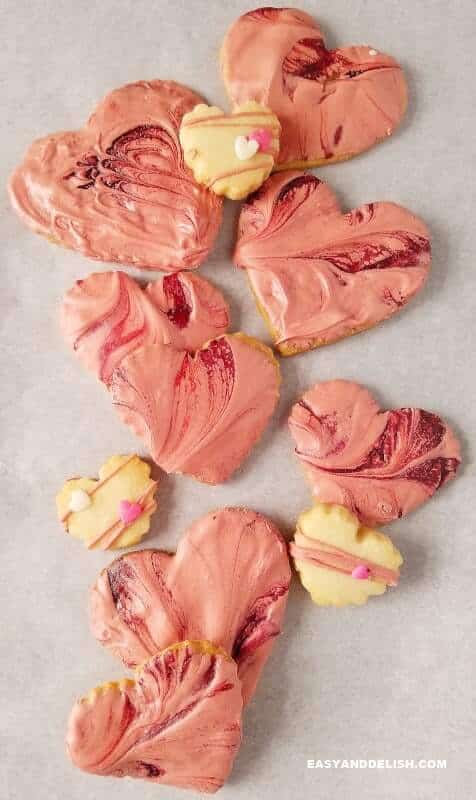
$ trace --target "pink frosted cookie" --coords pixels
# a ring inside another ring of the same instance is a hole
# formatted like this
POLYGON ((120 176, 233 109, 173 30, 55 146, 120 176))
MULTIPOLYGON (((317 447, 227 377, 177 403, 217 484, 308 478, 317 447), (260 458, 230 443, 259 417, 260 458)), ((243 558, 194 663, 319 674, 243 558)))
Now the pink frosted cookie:
POLYGON ((143 346, 160 342, 182 349, 194 351, 211 339, 225 332, 229 325, 229 308, 221 293, 206 280, 190 272, 180 272, 166 276, 150 284, 144 289, 125 272, 93 273, 83 280, 78 280, 65 296, 61 312, 61 327, 67 342, 77 354, 86 368, 95 373, 107 385, 115 368, 119 366, 123 358, 143 346))
POLYGON ((239 508, 225 508, 209 514, 196 521, 183 536, 174 557, 157 549, 131 552, 115 560, 100 575, 90 594, 90 622, 94 636, 128 667, 134 667, 159 650, 180 639, 207 639, 226 650, 237 662, 245 703, 251 698, 275 638, 280 632, 291 576, 286 545, 275 525, 265 517, 250 510, 239 508))
POLYGON ((36 232, 94 259, 168 271, 197 267, 206 257, 215 239, 221 220, 221 199, 196 183, 191 172, 184 164, 178 133, 182 117, 203 99, 178 83, 157 80, 126 85, 106 96, 82 130, 50 135, 33 143, 24 160, 11 177, 10 193, 13 206, 25 222, 36 232))
POLYGON ((293 171, 274 174, 242 208, 234 257, 235 263, 246 270, 260 311, 268 325, 277 348, 282 355, 290 355, 329 343, 371 327, 400 310, 423 286, 430 266, 431 252, 428 230, 421 220, 402 207, 389 202, 375 202, 343 214, 330 187, 314 176, 293 171))
POLYGON ((290 430, 296 444, 296 454, 302 462, 312 486, 313 494, 318 501, 346 506, 366 525, 384 524, 402 516, 428 500, 441 486, 454 477, 461 461, 460 446, 450 427, 437 415, 421 409, 411 408, 383 411, 369 392, 364 388, 350 381, 338 380, 314 385, 292 409, 289 421, 290 430))
POLYGON ((327 50, 319 25, 306 13, 290 8, 279 9, 266 7, 245 13, 231 26, 224 40, 221 57, 223 75, 229 96, 236 105, 251 99, 268 106, 277 114, 282 126, 278 164, 281 168, 315 166, 352 157, 392 134, 405 114, 407 103, 407 88, 401 67, 394 59, 368 46, 356 46, 327 50))
POLYGON ((206 483, 216 484, 227 480, 240 465, 264 430, 275 408, 279 394, 280 371, 270 349, 257 340, 239 333, 225 335, 211 341, 193 356, 186 351, 176 349, 169 345, 157 344, 144 347, 124 359, 112 375, 111 386, 113 402, 121 418, 142 440, 156 463, 169 474, 175 472, 190 475, 206 483))
POLYGON ((241 722, 242 696, 235 663, 232 659, 206 642, 181 642, 154 656, 138 670, 135 680, 126 679, 97 687, 75 703, 69 718, 66 743, 69 756, 75 765, 86 772, 104 776, 141 778, 150 782, 210 793, 217 791, 228 777, 241 741, 241 722))

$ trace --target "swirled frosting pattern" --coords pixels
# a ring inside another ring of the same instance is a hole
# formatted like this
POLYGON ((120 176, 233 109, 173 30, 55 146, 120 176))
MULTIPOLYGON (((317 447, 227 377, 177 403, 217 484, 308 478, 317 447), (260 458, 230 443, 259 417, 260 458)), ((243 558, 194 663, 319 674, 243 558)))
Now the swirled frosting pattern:
POLYGON ((112 562, 100 575, 90 594, 90 625, 95 638, 128 666, 136 666, 163 647, 183 638, 206 639, 223 648, 236 660, 245 702, 249 702, 280 628, 286 605, 291 575, 285 542, 273 522, 253 511, 239 508, 226 508, 211 513, 196 521, 181 538, 175 556, 155 549, 130 552, 112 562))
POLYGON ((242 334, 228 334, 215 339, 193 356, 188 352, 158 343, 144 347, 125 358, 112 375, 111 386, 113 403, 122 419, 140 437, 158 465, 168 473, 176 472, 190 475, 206 483, 216 484, 225 481, 237 469, 265 428, 274 410, 279 394, 279 367, 270 350, 259 342, 242 334))
POLYGON ((225 332, 230 323, 229 308, 221 293, 206 280, 190 272, 180 272, 167 275, 143 288, 124 272, 111 271, 91 274, 87 278, 77 281, 64 298, 61 313, 61 328, 67 342, 77 354, 86 368, 94 372, 101 381, 108 384, 114 371, 125 357, 143 346, 160 342, 182 349, 194 351, 211 339, 225 332))
POLYGON ((422 504, 455 475, 461 461, 460 446, 450 427, 436 414, 416 408, 404 408, 387 411, 381 410, 372 395, 364 388, 353 382, 338 380, 318 384, 311 388, 292 409, 289 421, 290 430, 296 444, 296 454, 301 461, 310 480, 315 498, 322 502, 344 505, 355 513, 363 524, 374 525, 386 523, 402 516, 422 504))
POLYGON ((260 8, 243 15, 232 25, 225 38, 221 58, 223 75, 228 93, 236 105, 252 99, 270 107, 278 116, 282 125, 281 144, 278 162, 283 167, 315 165, 349 158, 369 148, 392 133, 405 114, 407 103, 407 88, 401 67, 394 59, 367 46, 353 46, 331 50, 327 50, 320 27, 308 14, 294 9, 260 8))
POLYGON ((94 259, 165 271, 196 268, 206 257, 215 239, 221 220, 221 199, 196 183, 191 172, 184 163, 178 133, 182 116, 202 100, 198 95, 177 83, 157 80, 126 85, 106 96, 82 130, 53 134, 35 142, 10 179, 10 195, 14 207, 24 221, 36 232, 94 259))
POLYGON ((233 660, 203 643, 185 642, 155 656, 140 668, 135 681, 129 680, 102 685, 75 703, 70 715, 67 734, 67 750, 74 764, 84 771, 105 776, 140 778, 151 782, 211 793, 217 791, 228 777, 241 741, 241 720, 242 698, 235 664, 233 660))
POLYGON ((242 208, 234 257, 235 263, 246 270, 259 307, 268 323, 278 350, 285 356, 329 343, 373 326, 397 312, 423 287, 430 266, 431 252, 428 230, 422 221, 401 206, 386 202, 371 203, 343 214, 330 187, 314 176, 293 171, 273 175, 242 208))

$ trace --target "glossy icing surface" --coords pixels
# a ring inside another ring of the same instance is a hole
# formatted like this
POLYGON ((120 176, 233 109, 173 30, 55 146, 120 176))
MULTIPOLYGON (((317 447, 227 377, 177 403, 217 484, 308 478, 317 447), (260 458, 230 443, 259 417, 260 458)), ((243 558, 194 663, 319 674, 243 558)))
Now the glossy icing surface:
POLYGON ((221 199, 197 184, 183 161, 178 132, 182 116, 202 100, 198 95, 177 83, 157 80, 126 85, 112 92, 103 99, 82 130, 53 134, 34 142, 10 180, 10 195, 14 207, 24 221, 35 231, 62 245, 79 251, 90 258, 145 268, 172 271, 195 268, 205 259, 215 239, 221 220, 221 199))
POLYGON ((251 698, 276 636, 280 633, 291 576, 286 545, 275 525, 261 514, 245 509, 227 508, 210 513, 194 523, 181 539, 175 556, 155 549, 131 552, 116 560, 101 573, 90 594, 90 620, 92 631, 97 639, 128 666, 136 666, 158 650, 182 638, 207 639, 226 650, 237 662, 245 703, 251 698))
POLYGON ((201 104, 184 116, 180 130, 180 141, 183 147, 185 161, 192 170, 197 181, 205 185, 218 195, 222 195, 235 200, 243 198, 259 187, 271 172, 279 151, 280 124, 276 116, 270 109, 253 102, 247 102, 236 108, 231 115, 224 114, 222 109, 201 104), (251 146, 248 137, 258 130, 262 133, 251 146), (266 147, 259 146, 265 135, 269 134, 269 142, 266 147))
POLYGON ((84 771, 105 776, 141 778, 150 782, 210 793, 217 791, 228 777, 241 741, 241 716, 242 704, 241 689, 234 661, 203 643, 183 642, 177 646, 154 656, 137 673, 136 679, 104 684, 76 702, 69 717, 66 743, 68 753, 74 764, 84 771))
POLYGON ((224 482, 238 468, 264 430, 274 410, 279 394, 279 367, 270 350, 259 342, 242 334, 219 336, 193 356, 187 352, 160 344, 150 345, 125 358, 113 374, 111 384, 113 403, 121 418, 140 437, 158 465, 167 472, 176 472, 190 475, 204 482, 214 484, 224 482))
POLYGON ((404 408, 388 411, 381 410, 369 391, 353 382, 338 380, 314 385, 293 407, 289 419, 290 430, 295 442, 297 455, 303 464, 316 499, 325 503, 334 503, 345 506, 355 513, 362 523, 370 525, 386 523, 402 516, 422 504, 455 475, 461 461, 460 446, 450 427, 436 414, 416 408, 404 408))
POLYGON ((397 312, 423 287, 430 266, 431 250, 428 230, 421 220, 402 207, 388 202, 371 203, 343 214, 331 188, 314 176, 292 171, 274 174, 242 208, 234 257, 235 263, 246 270, 259 307, 268 323, 277 347, 284 356, 329 343, 373 326, 397 312))
POLYGON ((401 67, 394 59, 368 46, 352 46, 328 51, 319 25, 306 13, 290 8, 279 9, 267 7, 248 12, 239 18, 230 28, 225 38, 221 54, 222 70, 227 90, 233 102, 238 104, 251 99, 269 106, 279 117, 282 127, 279 163, 282 167, 324 163, 348 158, 365 150, 392 133, 403 117, 407 106, 407 88, 401 67))
POLYGON ((124 272, 112 271, 92 274, 86 278, 77 281, 65 296, 61 311, 61 328, 66 341, 79 357, 86 368, 95 373, 99 379, 108 384, 115 368, 119 366, 123 358, 143 346, 159 342, 192 351, 196 350, 209 340, 225 332, 230 322, 228 306, 220 292, 206 280, 191 272, 183 272, 167 275, 143 288, 124 272))

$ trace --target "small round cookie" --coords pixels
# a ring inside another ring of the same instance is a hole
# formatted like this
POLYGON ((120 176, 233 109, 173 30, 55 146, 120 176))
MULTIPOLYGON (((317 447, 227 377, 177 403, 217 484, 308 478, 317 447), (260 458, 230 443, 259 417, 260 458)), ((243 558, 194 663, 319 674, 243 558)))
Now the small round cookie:
POLYGON ((56 497, 57 513, 67 532, 76 538, 82 540, 88 549, 117 549, 131 546, 138 543, 149 530, 151 516, 157 508, 155 497, 158 483, 150 478, 150 466, 136 455, 117 455, 110 458, 99 470, 99 480, 84 478, 69 479, 56 497))
POLYGON ((399 578, 399 569, 404 560, 387 536, 380 532, 360 525, 358 518, 343 506, 317 503, 313 508, 299 516, 294 541, 290 543, 290 552, 304 588, 309 592, 313 601, 320 606, 364 605, 369 597, 383 594, 388 586, 397 586, 399 578))
POLYGON ((204 104, 197 105, 192 111, 184 115, 179 134, 186 164, 191 168, 198 183, 206 186, 218 195, 223 195, 233 200, 240 200, 259 188, 272 171, 279 149, 280 124, 276 116, 270 109, 255 102, 251 101, 235 107, 231 115, 226 115, 219 107, 211 107, 204 104))
POLYGON ((75 703, 70 714, 66 739, 67 751, 74 765, 86 772, 104 776, 140 778, 149 782, 209 793, 217 791, 228 777, 241 742, 242 699, 236 664, 224 651, 209 642, 181 641, 155 655, 138 669, 135 680, 127 679, 103 684, 75 703))
POLYGON ((245 13, 234 22, 225 37, 221 54, 221 65, 227 91, 232 102, 238 104, 252 99, 271 107, 281 122, 282 130, 278 169, 303 168, 349 159, 391 135, 404 116, 407 105, 407 87, 402 68, 395 60, 372 46, 351 46, 330 50, 326 46, 321 29, 311 16, 297 9, 264 7, 245 13))

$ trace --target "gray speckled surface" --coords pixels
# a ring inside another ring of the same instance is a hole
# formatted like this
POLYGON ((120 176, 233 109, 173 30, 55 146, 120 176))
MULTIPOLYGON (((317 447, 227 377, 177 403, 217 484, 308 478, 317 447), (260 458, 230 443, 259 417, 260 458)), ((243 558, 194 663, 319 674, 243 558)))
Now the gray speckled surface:
MULTIPOLYGON (((426 506, 388 529, 406 559, 401 587, 361 609, 317 610, 297 583, 293 587, 286 624, 246 718, 245 739, 232 776, 220 797, 268 800, 365 797, 371 800, 464 800, 474 795, 474 667, 475 639, 474 474, 471 441, 475 432, 474 317, 476 274, 474 269, 475 149, 474 140, 475 8, 473 2, 336 0, 333 4, 301 3, 321 19, 332 43, 369 43, 400 58, 408 72, 412 103, 406 122, 394 138, 356 160, 321 170, 347 207, 381 198, 406 204, 428 222, 433 233, 434 265, 427 288, 403 313, 374 330, 322 350, 283 362, 283 395, 274 423, 239 475, 227 485, 211 488, 178 478, 163 479, 160 510, 146 544, 172 546, 190 521, 213 507, 243 503, 272 515, 288 534, 299 511, 309 506, 310 495, 293 456, 285 421, 291 402, 316 380, 347 376, 370 386, 386 406, 417 405, 438 411, 454 425, 464 441, 465 469, 457 479, 426 506), (447 770, 307 770, 306 760, 320 758, 444 758, 447 770)), ((64 347, 57 330, 56 307, 66 287, 98 266, 75 254, 52 246, 29 233, 14 216, 1 193, 1 461, 2 507, 0 600, 1 630, 0 797, 4 800, 124 800, 186 797, 185 793, 138 782, 96 778, 76 772, 64 756, 62 732, 74 696, 122 671, 88 634, 85 611, 86 590, 108 555, 88 552, 62 534, 55 517, 53 497, 66 475, 93 474, 110 453, 134 449, 134 439, 111 412, 107 396, 64 347)), ((172 78, 192 86, 217 103, 225 100, 215 61, 227 24, 253 5, 239 0, 92 2, 6 0, 2 10, 1 185, 32 139, 55 130, 79 127, 106 91, 141 78, 172 78)), ((234 327, 266 337, 242 275, 232 268, 229 258, 238 207, 228 204, 219 243, 203 272, 225 290, 233 305, 234 327)))

